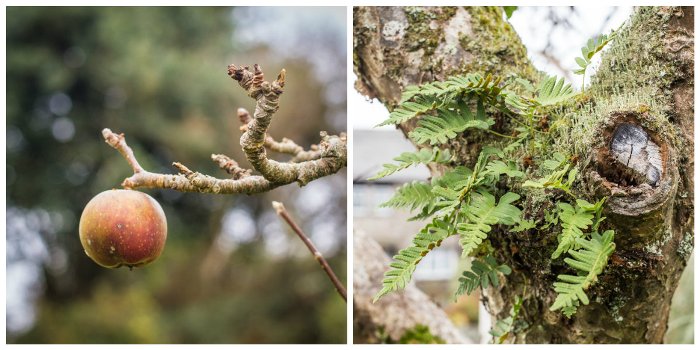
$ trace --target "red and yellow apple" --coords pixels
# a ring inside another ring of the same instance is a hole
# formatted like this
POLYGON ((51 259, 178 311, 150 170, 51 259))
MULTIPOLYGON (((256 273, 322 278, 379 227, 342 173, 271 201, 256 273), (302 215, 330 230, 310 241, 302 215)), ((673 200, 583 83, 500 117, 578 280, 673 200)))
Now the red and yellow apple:
POLYGON ((87 255, 99 265, 109 268, 117 268, 122 266, 133 267, 142 266, 156 260, 163 250, 167 236, 167 224, 165 215, 160 205, 150 195, 134 190, 108 190, 97 195, 88 202, 81 216, 79 226, 79 234, 82 245, 87 255))

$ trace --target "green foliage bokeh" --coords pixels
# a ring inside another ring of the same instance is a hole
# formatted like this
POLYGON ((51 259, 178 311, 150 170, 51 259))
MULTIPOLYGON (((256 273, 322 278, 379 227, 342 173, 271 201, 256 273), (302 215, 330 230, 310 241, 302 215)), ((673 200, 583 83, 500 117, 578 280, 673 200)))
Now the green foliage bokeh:
MULTIPOLYGON (((238 107, 254 108, 254 103, 226 74, 226 65, 260 63, 269 79, 286 67, 289 81, 269 133, 279 138, 288 136, 304 147, 317 142, 320 129, 338 133, 324 118, 328 109, 323 88, 308 62, 299 58, 281 58, 263 44, 244 50, 233 39, 238 28, 232 15, 238 9, 212 8, 8 7, 7 12, 7 194, 8 220, 19 220, 20 213, 38 210, 56 219, 51 230, 38 231, 50 256, 39 262, 42 285, 33 324, 25 333, 7 333, 11 343, 346 343, 346 307, 306 249, 290 235, 289 246, 298 252, 275 258, 266 253, 261 226, 277 218, 269 215, 271 200, 282 200, 303 225, 312 213, 294 208, 291 201, 306 189, 294 185, 259 196, 221 196, 179 193, 168 190, 144 190, 161 203, 168 219, 168 241, 162 258, 145 268, 111 270, 100 268, 86 257, 78 239, 77 226, 83 206, 98 192, 117 187, 132 171, 122 157, 102 140, 102 127, 124 134, 144 169, 173 174, 172 161, 178 161, 197 171, 221 177, 227 176, 208 158, 211 153, 225 153, 249 167, 238 145, 240 133, 235 111, 238 107), (258 227, 254 238, 236 246, 229 255, 220 253, 217 242, 224 215, 232 208, 245 208, 258 227)), ((345 225, 345 171, 340 173, 327 206, 345 225)), ((343 282, 346 274, 344 238, 341 247, 327 258, 343 282)), ((8 267, 15 261, 14 240, 22 241, 28 233, 8 229, 8 267)))

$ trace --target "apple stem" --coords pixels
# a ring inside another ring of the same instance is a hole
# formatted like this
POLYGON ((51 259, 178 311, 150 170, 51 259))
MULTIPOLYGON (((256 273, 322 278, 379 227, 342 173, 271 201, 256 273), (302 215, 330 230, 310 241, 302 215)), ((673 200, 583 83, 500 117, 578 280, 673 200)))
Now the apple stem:
POLYGON ((276 212, 292 229, 304 243, 313 255, 316 261, 318 261, 322 268, 326 273, 331 281, 334 285, 336 290, 347 303, 347 295, 346 288, 338 278, 326 260, 314 245, 312 241, 308 237, 290 216, 281 202, 272 201, 272 205, 276 212))

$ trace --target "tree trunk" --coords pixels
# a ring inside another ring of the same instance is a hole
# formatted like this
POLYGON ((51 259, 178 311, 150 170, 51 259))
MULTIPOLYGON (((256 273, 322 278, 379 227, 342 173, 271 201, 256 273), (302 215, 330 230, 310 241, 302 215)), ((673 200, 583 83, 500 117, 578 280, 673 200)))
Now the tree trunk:
POLYGON ((365 233, 360 231, 355 231, 353 237, 354 242, 353 291, 354 296, 353 305, 354 314, 353 343, 379 343, 386 340, 397 342, 409 331, 420 325, 427 326, 431 335, 439 338, 446 343, 464 343, 468 341, 450 321, 445 312, 432 302, 429 297, 412 284, 408 286, 403 294, 396 294, 388 296, 375 304, 371 301, 376 291, 376 286, 380 285, 386 268, 391 260, 383 250, 380 245, 365 233), (390 339, 381 339, 382 335, 390 339))
MULTIPOLYGON (((693 117, 694 13, 692 7, 643 7, 638 9, 610 45, 591 84, 576 104, 551 111, 558 118, 577 121, 560 127, 552 142, 578 159, 579 179, 575 184, 575 192, 585 198, 596 199, 608 196, 604 211, 606 228, 614 229, 617 248, 599 281, 589 291, 590 305, 581 306, 571 320, 548 309, 556 297, 552 284, 566 268, 561 261, 549 259, 557 245, 556 232, 538 230, 516 233, 495 229, 489 235, 490 244, 496 249, 496 258, 514 268, 503 286, 484 290, 484 302, 495 320, 507 317, 515 296, 523 296, 523 307, 519 317, 525 327, 507 340, 519 343, 662 343, 666 331, 671 299, 693 247, 693 117), (613 140, 622 133, 643 143, 645 159, 628 159, 626 164, 615 161, 621 146, 613 140)), ((526 51, 499 8, 468 7, 464 8, 356 7, 354 11, 354 69, 358 76, 357 90, 370 97, 376 97, 391 110, 398 104, 402 90, 407 86, 444 79, 451 75, 478 72, 503 77, 514 74, 537 83, 541 77, 528 60, 526 51)), ((492 137, 476 132, 466 132, 446 146, 457 153, 461 164, 472 165, 481 145, 492 137)), ((521 200, 525 216, 533 218, 542 214, 547 201, 553 200, 553 194, 546 194, 546 200, 528 197, 521 200)), ((416 120, 398 126, 406 134, 414 128, 416 120)), ((499 132, 510 133, 506 121, 499 132)), ((438 175, 445 169, 431 168, 433 175, 438 175)))

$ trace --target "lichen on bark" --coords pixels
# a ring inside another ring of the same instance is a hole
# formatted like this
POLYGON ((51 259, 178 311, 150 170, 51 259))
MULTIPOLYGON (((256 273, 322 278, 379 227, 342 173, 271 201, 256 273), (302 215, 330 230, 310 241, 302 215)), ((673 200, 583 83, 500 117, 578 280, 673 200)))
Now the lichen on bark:
POLYGON ((123 155, 135 173, 121 183, 123 187, 132 189, 141 187, 171 189, 183 192, 194 192, 220 194, 251 194, 265 192, 280 186, 295 182, 302 186, 316 179, 335 173, 347 165, 347 137, 343 132, 339 135, 330 135, 324 131, 320 131, 321 141, 319 145, 313 145, 310 151, 306 151, 291 140, 285 138, 282 142, 276 141, 266 133, 273 117, 279 106, 279 99, 284 87, 286 71, 282 70, 276 80, 271 82, 265 81, 262 69, 256 64, 252 72, 248 67, 228 65, 228 75, 239 83, 242 88, 257 102, 253 117, 244 109, 238 109, 238 118, 242 124, 240 143, 248 160, 261 175, 252 175, 252 170, 241 168, 237 162, 222 154, 212 154, 211 159, 222 169, 231 175, 231 179, 222 179, 193 171, 176 161, 172 165, 179 170, 180 174, 160 174, 147 171, 141 167, 133 152, 126 142, 123 134, 117 134, 106 128, 102 132, 105 141, 123 155), (295 156, 288 162, 279 162, 268 158, 266 149, 295 156))
MULTIPOLYGON (((571 272, 562 261, 552 261, 550 256, 557 244, 555 229, 534 229, 518 234, 495 228, 489 235, 489 242, 499 260, 510 265, 514 269, 504 285, 484 290, 486 306, 496 319, 507 316, 515 296, 523 297, 522 321, 529 326, 509 338, 508 342, 541 343, 656 343, 663 341, 671 298, 691 250, 693 213, 693 8, 641 7, 617 34, 586 92, 567 103, 541 110, 550 122, 542 147, 528 147, 515 160, 525 165, 526 159, 537 164, 557 152, 570 155, 581 175, 572 188, 577 195, 592 201, 608 196, 602 229, 615 229, 617 248, 600 280, 588 292, 593 296, 589 305, 582 306, 572 320, 548 309, 555 297, 551 286, 558 274, 571 272), (659 148, 664 167, 656 187, 631 180, 610 169, 609 154, 612 135, 620 123, 632 123, 642 128, 659 148)), ((526 52, 497 9, 490 8, 458 8, 452 18, 463 12, 471 19, 461 34, 460 49, 447 56, 444 51, 434 50, 430 58, 410 59, 410 55, 398 55, 395 50, 405 50, 402 36, 396 34, 389 42, 381 40, 380 27, 399 13, 397 8, 363 8, 354 8, 355 71, 360 79, 356 85, 359 91, 377 98, 391 110, 396 106, 402 89, 409 85, 441 80, 451 75, 478 72, 492 72, 504 77, 520 76, 536 84, 541 76, 528 61, 526 52), (425 67, 426 60, 441 67, 425 67)), ((476 132, 466 132, 441 147, 449 147, 457 157, 455 165, 472 165, 482 145, 493 142, 495 138, 476 132)), ((529 191, 521 202, 524 217, 540 220, 564 194, 553 191, 529 191)), ((433 36, 445 38, 451 27, 447 20, 433 29, 433 36)), ((416 118, 398 126, 405 135, 416 127, 416 118)), ((544 171, 535 166, 527 169, 528 178, 539 176, 544 171)), ((496 116, 497 125, 507 132, 513 126, 496 116)), ((446 167, 431 167, 432 176, 439 176, 446 167)), ((517 183, 507 182, 504 189, 520 191, 517 183)))

